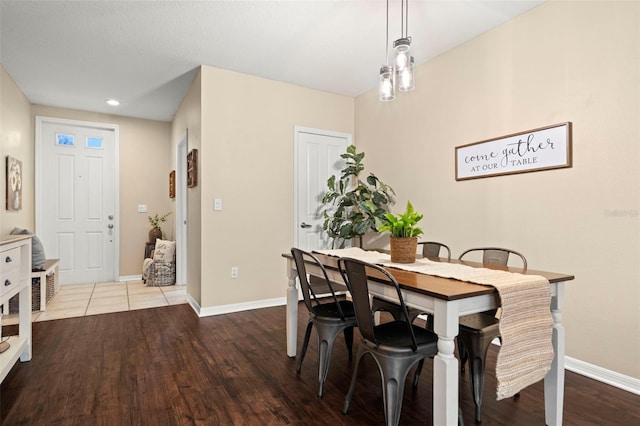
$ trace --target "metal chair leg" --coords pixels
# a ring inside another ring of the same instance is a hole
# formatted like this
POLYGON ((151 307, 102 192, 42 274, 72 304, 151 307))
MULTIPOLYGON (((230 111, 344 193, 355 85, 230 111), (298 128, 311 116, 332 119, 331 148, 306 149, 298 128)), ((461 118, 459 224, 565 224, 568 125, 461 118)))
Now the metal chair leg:
POLYGON ((296 369, 296 373, 299 374, 301 370, 302 363, 304 359, 307 349, 312 329, 313 325, 312 321, 308 322, 307 327, 305 332, 305 336, 302 349, 299 356, 297 365, 296 369))

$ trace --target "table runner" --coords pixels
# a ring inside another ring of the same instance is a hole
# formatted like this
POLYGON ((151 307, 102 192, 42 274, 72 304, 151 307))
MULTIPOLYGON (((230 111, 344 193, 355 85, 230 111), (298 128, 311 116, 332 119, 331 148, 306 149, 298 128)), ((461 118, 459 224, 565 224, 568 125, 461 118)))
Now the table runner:
POLYGON ((404 264, 392 263, 388 254, 372 251, 365 251, 359 248, 348 248, 335 250, 316 250, 316 252, 337 257, 350 257, 384 266, 430 275, 485 285, 490 285, 496 288, 501 300, 501 314, 499 320, 499 328, 502 341, 496 362, 497 398, 499 400, 513 396, 522 389, 544 378, 550 369, 553 358, 552 333, 553 321, 550 311, 551 294, 548 280, 541 276, 523 274, 493 269, 472 267, 460 264, 432 261, 426 258, 418 259, 412 264, 404 264))

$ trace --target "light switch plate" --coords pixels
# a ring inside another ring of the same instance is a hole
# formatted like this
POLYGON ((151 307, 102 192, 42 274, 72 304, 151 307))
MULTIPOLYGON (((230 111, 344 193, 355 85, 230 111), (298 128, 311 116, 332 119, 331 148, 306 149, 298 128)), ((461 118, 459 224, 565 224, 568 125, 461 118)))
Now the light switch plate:
POLYGON ((138 205, 138 212, 141 213, 146 213, 147 211, 147 205, 145 204, 142 204, 138 205))
POLYGON ((214 201, 214 211, 221 211, 222 209, 222 200, 219 198, 215 198, 214 201))

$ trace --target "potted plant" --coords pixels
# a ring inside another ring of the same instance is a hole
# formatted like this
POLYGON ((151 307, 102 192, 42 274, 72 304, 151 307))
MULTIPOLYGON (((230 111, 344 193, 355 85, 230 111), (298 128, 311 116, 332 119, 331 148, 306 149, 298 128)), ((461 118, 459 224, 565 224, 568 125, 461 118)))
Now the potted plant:
POLYGON ((395 263, 414 263, 416 258, 416 252, 418 239, 417 237, 423 234, 423 230, 416 225, 423 217, 423 215, 415 211, 411 203, 408 200, 407 205, 404 213, 395 215, 387 212, 384 216, 384 220, 378 228, 380 232, 391 232, 390 242, 391 256, 391 261, 395 263))
POLYGON ((346 161, 346 166, 342 171, 339 179, 334 175, 328 179, 327 184, 329 189, 322 199, 324 205, 323 218, 324 216, 323 228, 332 239, 332 248, 339 242, 340 249, 344 247, 347 241, 357 238, 357 246, 362 248, 362 236, 369 230, 376 231, 388 210, 388 205, 392 203, 391 194, 396 195, 391 187, 387 185, 370 172, 365 181, 359 177, 364 170, 363 159, 365 155, 363 152, 357 153, 355 145, 350 145, 342 156, 346 161))
POLYGON ((160 227, 160 223, 162 223, 166 221, 171 212, 168 212, 160 216, 157 213, 153 216, 148 217, 149 222, 152 228, 149 232, 149 242, 154 244, 157 238, 162 238, 162 231, 160 227))

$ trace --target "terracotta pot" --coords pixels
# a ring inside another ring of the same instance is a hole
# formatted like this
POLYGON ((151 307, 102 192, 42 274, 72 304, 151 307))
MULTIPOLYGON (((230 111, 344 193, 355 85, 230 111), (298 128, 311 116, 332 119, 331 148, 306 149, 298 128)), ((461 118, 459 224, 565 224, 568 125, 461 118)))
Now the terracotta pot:
POLYGON ((162 239, 162 232, 161 228, 157 227, 153 228, 149 231, 149 242, 151 243, 155 243, 158 238, 162 239))
POLYGON ((398 263, 414 263, 416 259, 416 254, 418 238, 417 237, 411 238, 401 238, 391 237, 390 242, 391 262, 398 263))

